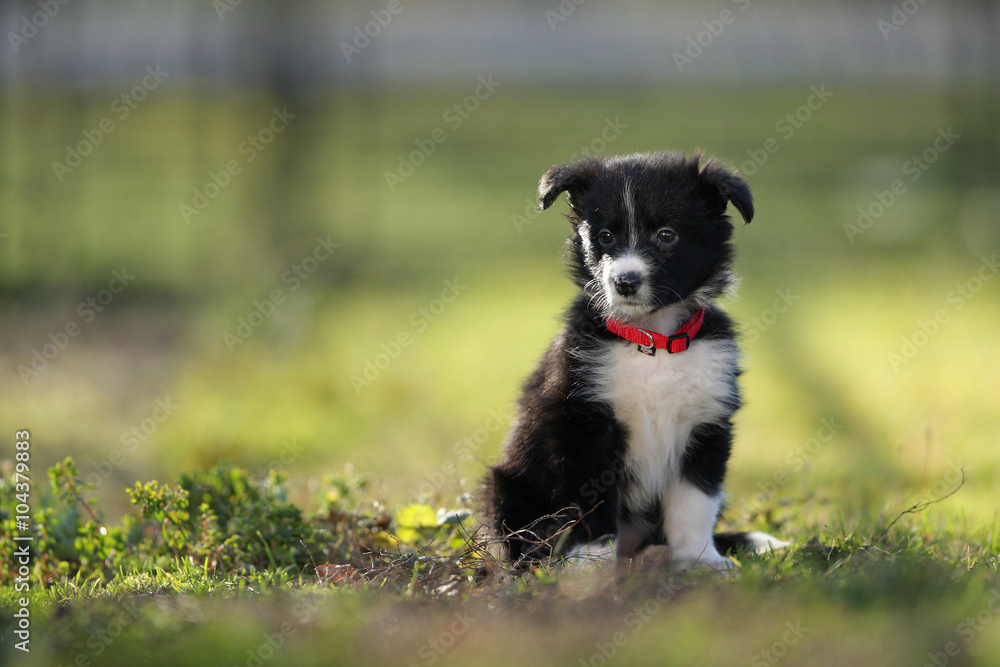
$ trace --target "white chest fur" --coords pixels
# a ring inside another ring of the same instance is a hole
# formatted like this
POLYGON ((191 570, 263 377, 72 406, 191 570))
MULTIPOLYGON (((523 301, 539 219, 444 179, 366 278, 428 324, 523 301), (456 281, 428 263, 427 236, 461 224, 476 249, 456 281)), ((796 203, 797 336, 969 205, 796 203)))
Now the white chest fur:
POLYGON ((699 424, 714 421, 731 413, 734 405, 733 379, 738 359, 737 348, 732 340, 696 340, 687 351, 673 355, 659 349, 654 357, 640 353, 633 344, 611 343, 595 361, 595 397, 610 404, 616 417, 627 428, 628 446, 625 465, 636 481, 625 500, 629 507, 637 510, 662 497, 679 474, 682 459, 692 429, 699 424))

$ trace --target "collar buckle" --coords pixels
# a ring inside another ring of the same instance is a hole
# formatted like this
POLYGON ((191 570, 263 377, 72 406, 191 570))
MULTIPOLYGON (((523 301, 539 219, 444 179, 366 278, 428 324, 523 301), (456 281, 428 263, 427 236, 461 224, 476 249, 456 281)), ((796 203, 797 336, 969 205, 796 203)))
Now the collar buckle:
POLYGON ((676 354, 689 349, 693 339, 698 333, 704 321, 705 311, 702 307, 696 311, 676 332, 669 336, 626 324, 611 317, 606 317, 606 326, 608 331, 638 346, 638 351, 648 356, 655 356, 656 349, 665 349, 668 354, 676 354))
POLYGON ((687 350, 690 344, 690 335, 686 332, 671 335, 667 339, 666 351, 670 354, 680 353, 687 350))

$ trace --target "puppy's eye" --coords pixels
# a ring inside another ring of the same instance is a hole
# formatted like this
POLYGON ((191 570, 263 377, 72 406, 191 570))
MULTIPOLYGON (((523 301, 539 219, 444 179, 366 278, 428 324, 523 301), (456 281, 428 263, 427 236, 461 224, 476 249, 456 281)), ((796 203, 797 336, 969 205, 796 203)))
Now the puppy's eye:
POLYGON ((671 245, 677 242, 679 238, 677 234, 672 229, 664 228, 657 232, 657 240, 664 245, 671 245))
POLYGON ((610 245, 614 240, 613 235, 607 230, 602 230, 598 235, 598 239, 601 244, 606 245, 610 245))

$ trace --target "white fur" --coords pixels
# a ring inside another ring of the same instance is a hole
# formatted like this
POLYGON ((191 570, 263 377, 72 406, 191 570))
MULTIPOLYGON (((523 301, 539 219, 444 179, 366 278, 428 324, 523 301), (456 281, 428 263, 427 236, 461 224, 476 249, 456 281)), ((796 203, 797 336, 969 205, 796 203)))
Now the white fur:
POLYGON ((620 316, 631 317, 648 312, 652 294, 648 279, 649 273, 648 264, 641 258, 631 254, 612 259, 605 254, 602 261, 602 288, 606 297, 611 312, 620 316), (619 295, 614 286, 615 277, 627 272, 634 272, 638 274, 641 281, 639 290, 634 295, 626 296, 619 295))
POLYGON ((746 537, 753 546, 755 553, 761 554, 790 546, 791 542, 778 539, 768 534, 757 531, 753 531, 746 534, 746 537))
MULTIPOLYGON (((737 348, 732 340, 697 340, 684 352, 672 355, 661 349, 652 357, 639 353, 634 345, 615 341, 590 359, 596 387, 593 398, 610 404, 617 419, 628 429, 628 445, 625 463, 636 482, 623 499, 627 506, 638 511, 659 499, 664 509, 663 526, 677 561, 700 561, 710 566, 721 567, 731 563, 716 552, 711 536, 722 498, 708 496, 680 476, 681 463, 692 429, 699 424, 716 421, 731 414, 735 408, 732 378, 738 359, 737 348)), ((640 324, 662 333, 671 334, 682 322, 686 314, 679 305, 658 312, 640 324)))
POLYGON ((589 569, 609 566, 617 561, 617 540, 609 538, 604 540, 578 545, 570 550, 566 555, 566 561, 573 569, 589 569))
POLYGON ((676 479, 667 491, 664 506, 664 529, 672 554, 671 564, 676 569, 685 569, 697 565, 702 565, 718 569, 732 569, 733 562, 721 556, 714 547, 713 530, 721 503, 721 496, 710 496, 683 479, 676 479))
POLYGON ((591 229, 589 223, 585 221, 581 221, 578 226, 577 231, 581 239, 585 257, 585 261, 589 264, 596 264, 596 258, 594 253, 593 244, 590 235, 591 229))
POLYGON ((630 246, 634 249, 638 243, 639 237, 639 228, 635 210, 635 205, 634 186, 631 178, 626 178, 622 193, 624 207, 626 212, 629 234, 629 240, 630 246))
POLYGON ((639 353, 633 344, 612 343, 602 356, 602 361, 595 367, 597 399, 610 403, 618 420, 628 428, 629 438, 626 463, 638 482, 627 502, 630 507, 639 508, 662 496, 666 489, 679 479, 681 460, 692 429, 698 424, 714 421, 731 413, 733 409, 731 377, 738 353, 732 341, 714 341, 696 340, 686 352, 672 355, 661 349, 652 357, 639 353))

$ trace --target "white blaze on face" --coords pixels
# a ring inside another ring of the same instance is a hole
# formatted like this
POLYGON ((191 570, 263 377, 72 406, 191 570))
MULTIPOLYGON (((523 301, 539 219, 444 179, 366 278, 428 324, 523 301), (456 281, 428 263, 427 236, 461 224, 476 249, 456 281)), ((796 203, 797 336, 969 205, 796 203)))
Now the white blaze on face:
POLYGON ((648 304, 651 292, 648 282, 649 270, 645 261, 637 256, 629 254, 615 259, 606 254, 602 259, 602 283, 609 305, 615 310, 627 315, 634 315, 643 314, 649 311, 648 304), (629 272, 635 272, 640 277, 640 288, 635 294, 627 297, 620 295, 615 288, 615 280, 617 276, 629 272))
POLYGON ((584 221, 578 224, 578 233, 581 239, 585 257, 585 260, 590 267, 596 264, 596 257, 590 233, 590 226, 588 222, 584 221))
POLYGON ((629 241, 630 247, 635 248, 638 242, 639 238, 638 222, 636 217, 635 206, 634 186, 631 179, 626 179, 622 192, 622 197, 628 225, 629 241))

